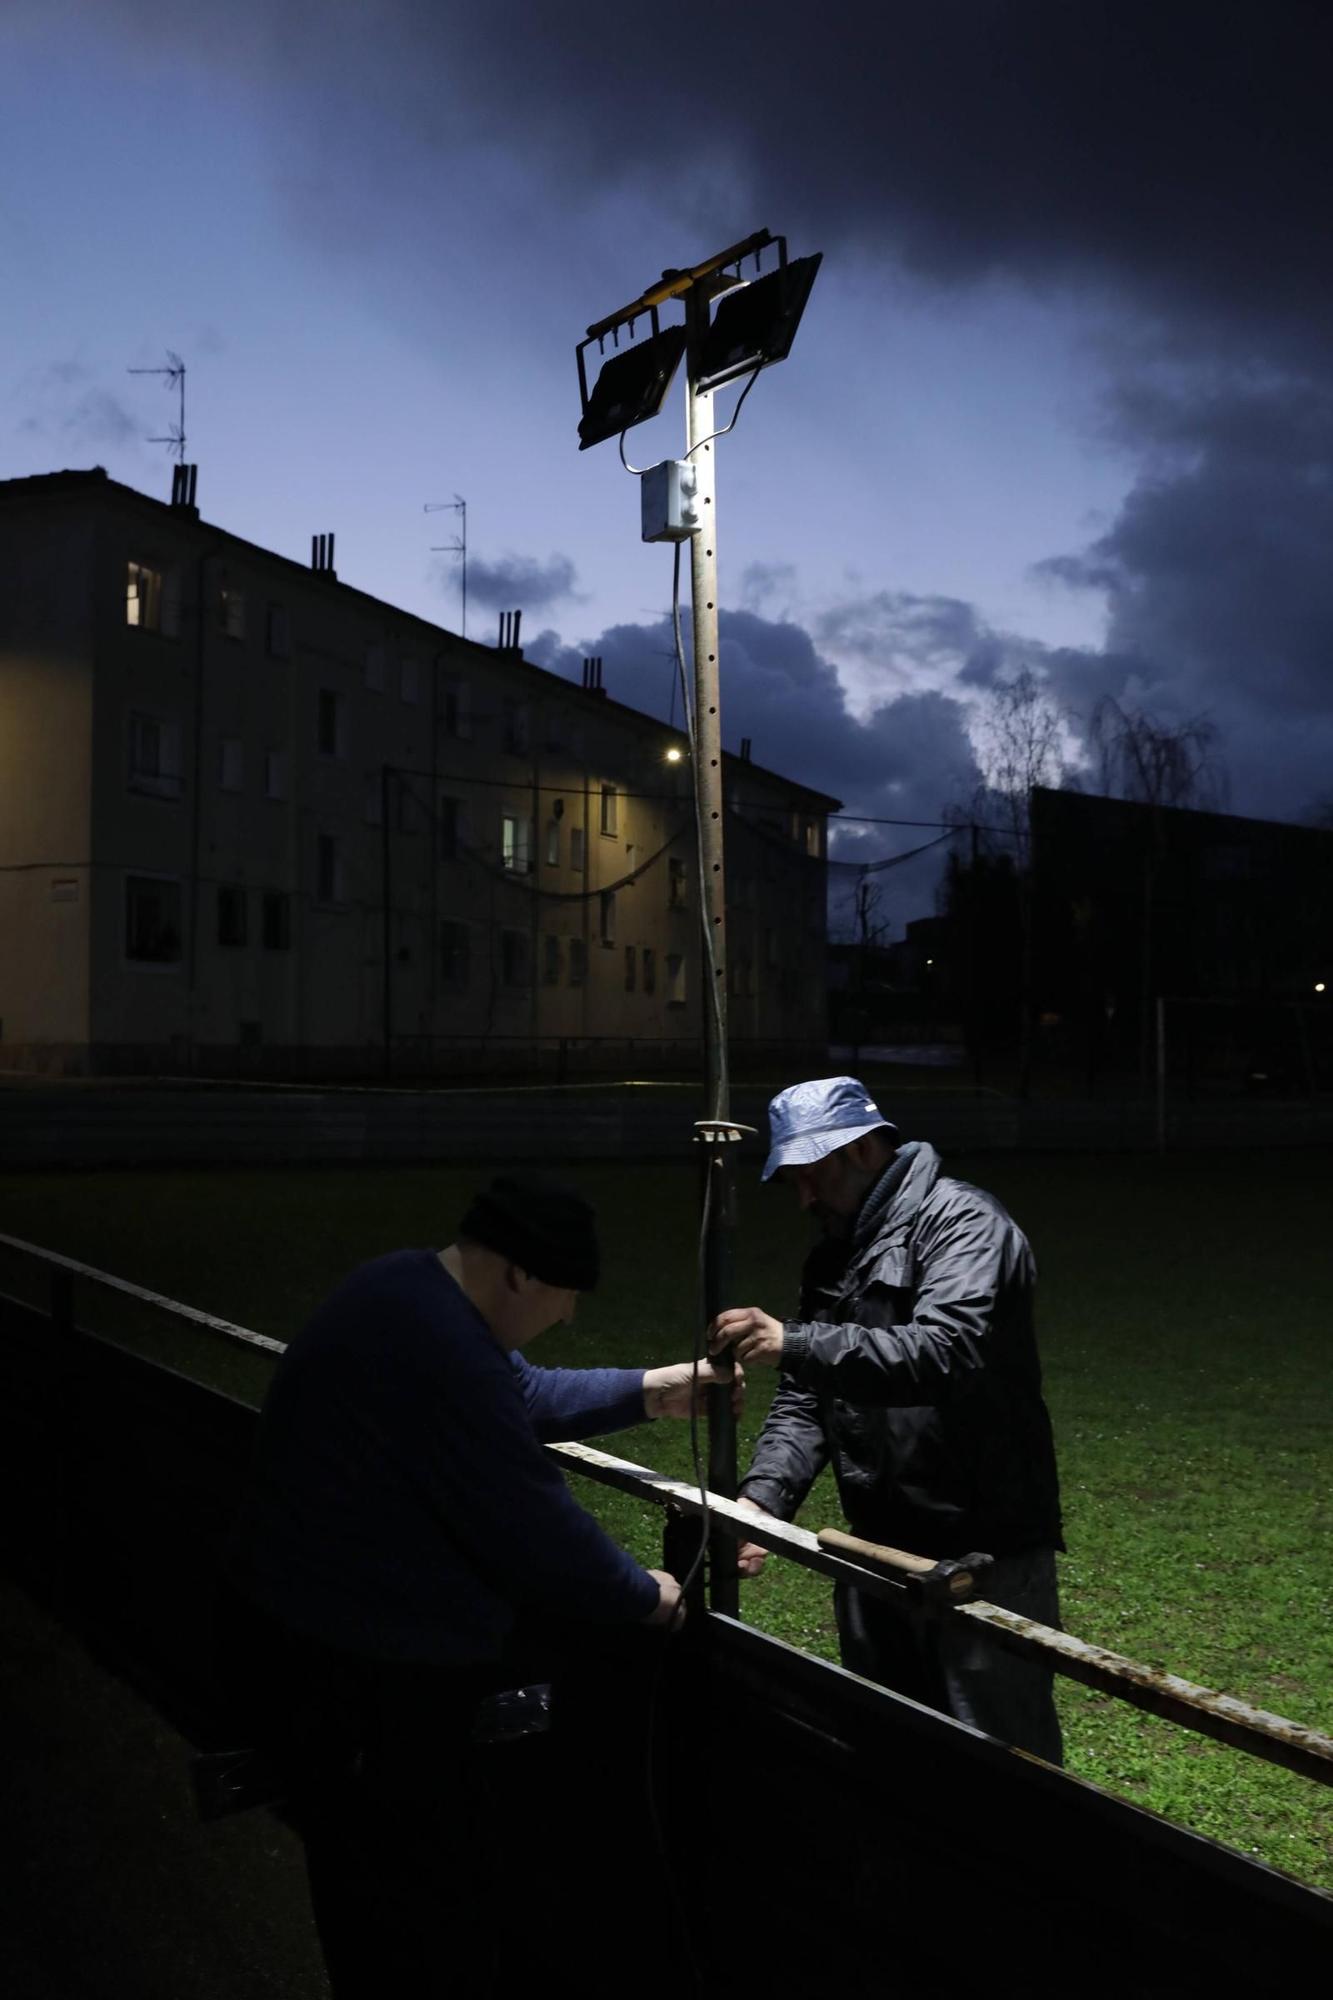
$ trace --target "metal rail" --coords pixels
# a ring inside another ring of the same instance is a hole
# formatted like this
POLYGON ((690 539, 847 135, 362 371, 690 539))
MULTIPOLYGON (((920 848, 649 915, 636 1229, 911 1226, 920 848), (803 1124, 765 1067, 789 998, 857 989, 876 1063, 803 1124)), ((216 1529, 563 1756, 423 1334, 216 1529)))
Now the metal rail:
MULTIPOLYGON (((1323 1784, 1333 1786, 1333 1737, 1025 1618, 998 1605, 978 1600, 954 1605, 942 1604, 925 1615, 967 1618, 985 1629, 997 1642, 1064 1675, 1160 1717, 1323 1784)), ((831 1552, 810 1529, 753 1514, 734 1501, 580 1442, 549 1445, 547 1454, 566 1469, 688 1518, 708 1514, 712 1526, 723 1535, 756 1543, 810 1571, 904 1605, 911 1601, 907 1582, 831 1552)), ((52 1279, 52 1321, 71 1324, 71 1284, 77 1276, 225 1337, 280 1356, 287 1344, 214 1316, 63 1255, 0 1232, 0 1246, 27 1256, 46 1267, 52 1279)))

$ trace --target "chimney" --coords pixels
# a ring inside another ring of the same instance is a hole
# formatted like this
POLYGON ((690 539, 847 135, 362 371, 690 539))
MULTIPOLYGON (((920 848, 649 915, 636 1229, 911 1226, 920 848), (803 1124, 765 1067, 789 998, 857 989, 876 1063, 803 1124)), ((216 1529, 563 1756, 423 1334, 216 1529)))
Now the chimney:
POLYGON ((521 611, 500 613, 498 646, 501 651, 522 652, 519 640, 519 632, 521 621, 521 611))
POLYGON ((604 696, 605 692, 602 679, 603 660, 601 656, 588 656, 583 659, 583 688, 588 692, 604 696))
POLYGON ((187 513, 196 518, 198 513, 196 502, 197 480, 197 464, 178 463, 173 469, 173 478, 171 504, 172 508, 187 513))
POLYGON ((334 533, 312 535, 312 547, 311 566, 314 571, 326 575, 332 580, 336 580, 336 571, 334 565, 334 533))

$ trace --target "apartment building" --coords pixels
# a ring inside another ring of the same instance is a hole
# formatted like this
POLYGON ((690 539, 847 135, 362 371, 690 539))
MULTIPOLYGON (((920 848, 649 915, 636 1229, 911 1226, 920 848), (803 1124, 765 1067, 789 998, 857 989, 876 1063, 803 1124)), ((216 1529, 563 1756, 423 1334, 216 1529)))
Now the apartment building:
MULTIPOLYGON (((618 1061, 633 1042, 637 1064, 686 1060, 701 1033, 699 894, 687 747, 681 734, 593 686, 581 688, 526 661, 518 648, 471 642, 338 582, 331 537, 317 537, 309 569, 200 520, 185 478, 168 506, 91 470, 0 482, 0 1066, 62 1072, 164 1071, 304 1075, 530 1067, 536 1049, 618 1061)), ((735 1040, 817 1048, 824 1036, 826 796, 737 757, 726 759, 729 948, 726 972, 735 1040)))

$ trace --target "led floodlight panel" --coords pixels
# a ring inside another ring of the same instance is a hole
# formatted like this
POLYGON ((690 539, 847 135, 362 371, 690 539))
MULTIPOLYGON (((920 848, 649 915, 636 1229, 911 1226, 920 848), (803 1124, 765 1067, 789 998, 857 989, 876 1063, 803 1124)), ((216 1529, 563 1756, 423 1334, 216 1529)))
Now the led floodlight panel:
POLYGON ((579 426, 580 450, 615 436, 657 415, 684 352, 686 336, 684 326, 670 326, 613 356, 605 364, 588 399, 579 426))
POLYGON ((699 357, 697 387, 711 390, 741 375, 787 358, 822 258, 822 252, 785 264, 719 299, 699 357))

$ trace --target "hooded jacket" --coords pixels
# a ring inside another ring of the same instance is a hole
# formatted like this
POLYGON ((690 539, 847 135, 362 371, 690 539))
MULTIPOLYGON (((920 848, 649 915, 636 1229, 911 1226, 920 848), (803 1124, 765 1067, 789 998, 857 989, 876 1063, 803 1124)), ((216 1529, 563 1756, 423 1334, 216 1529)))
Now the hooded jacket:
POLYGON ((818 1244, 804 1267, 798 1318, 785 1322, 780 1384, 741 1492, 779 1518, 791 1519, 830 1458, 845 1516, 854 1534, 928 1556, 955 1557, 979 1550, 997 1557, 1062 1546, 1057 1470, 1050 1421, 1042 1396, 1033 1311, 1035 1265, 1027 1240, 993 1196, 942 1173, 939 1155, 927 1144, 903 1145, 867 1194, 848 1240, 818 1244))

